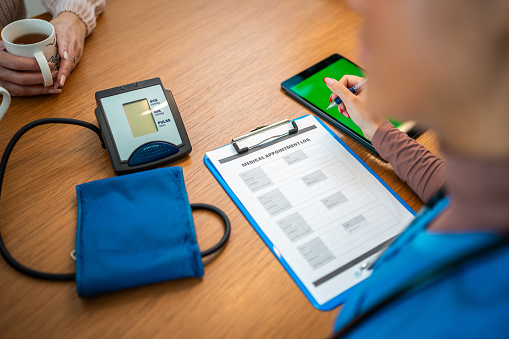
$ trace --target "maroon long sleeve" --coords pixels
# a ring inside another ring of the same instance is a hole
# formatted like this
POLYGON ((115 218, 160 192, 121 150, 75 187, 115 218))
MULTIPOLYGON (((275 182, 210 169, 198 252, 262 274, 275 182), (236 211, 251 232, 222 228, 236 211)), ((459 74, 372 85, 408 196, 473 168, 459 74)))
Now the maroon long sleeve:
POLYGON ((387 120, 378 128, 373 137, 372 143, 382 158, 389 162, 393 167, 397 175, 408 184, 411 189, 425 202, 429 201, 440 189, 445 183, 447 176, 445 166, 442 160, 433 154, 423 146, 406 134, 397 129, 387 120))

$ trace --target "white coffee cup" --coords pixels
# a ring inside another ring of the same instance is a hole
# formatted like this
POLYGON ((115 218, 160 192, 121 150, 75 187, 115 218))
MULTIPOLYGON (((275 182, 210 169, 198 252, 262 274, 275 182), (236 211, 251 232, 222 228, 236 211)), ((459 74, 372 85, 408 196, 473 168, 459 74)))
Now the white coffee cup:
POLYGON ((51 86, 53 83, 51 72, 58 69, 59 60, 59 56, 57 48, 55 30, 53 25, 46 21, 38 19, 23 19, 11 23, 2 29, 1 36, 8 53, 18 56, 32 58, 36 58, 42 73, 44 81, 44 86, 51 86), (48 38, 36 43, 30 44, 14 44, 13 41, 21 36, 34 33, 48 35, 48 38), (56 65, 50 69, 48 62, 52 62, 56 65))
POLYGON ((2 102, 0 106, 0 122, 10 105, 11 99, 9 92, 4 88, 2 87, 0 87, 0 95, 4 96, 3 97, 2 102))

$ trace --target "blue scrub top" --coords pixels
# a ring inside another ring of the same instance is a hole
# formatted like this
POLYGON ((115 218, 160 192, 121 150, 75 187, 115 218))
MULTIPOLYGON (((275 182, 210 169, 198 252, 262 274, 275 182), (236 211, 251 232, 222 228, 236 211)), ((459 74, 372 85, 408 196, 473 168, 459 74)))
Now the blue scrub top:
MULTIPOLYGON (((446 277, 424 288, 401 297, 377 312, 349 333, 345 338, 503 338, 509 338, 509 248, 504 248, 467 263, 446 277)), ((409 279, 425 269, 436 267, 455 258, 499 240, 498 236, 488 233, 432 233, 426 230, 426 226, 448 205, 449 201, 447 197, 440 201, 399 237, 374 265, 372 275, 361 283, 346 302, 337 319, 334 330, 338 331, 355 317, 373 306, 404 285, 409 279)))

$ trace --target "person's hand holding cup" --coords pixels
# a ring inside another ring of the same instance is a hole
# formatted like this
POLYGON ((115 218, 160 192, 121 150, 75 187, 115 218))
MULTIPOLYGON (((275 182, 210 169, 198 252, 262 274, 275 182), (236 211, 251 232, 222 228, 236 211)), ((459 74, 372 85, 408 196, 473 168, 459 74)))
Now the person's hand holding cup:
POLYGON ((61 89, 56 89, 52 86, 57 74, 59 63, 59 56, 57 48, 55 29, 53 25, 47 21, 36 19, 24 19, 12 23, 6 26, 2 31, 2 42, 0 42, 0 86, 6 89, 11 95, 18 96, 28 96, 44 94, 57 94, 62 92, 61 89))

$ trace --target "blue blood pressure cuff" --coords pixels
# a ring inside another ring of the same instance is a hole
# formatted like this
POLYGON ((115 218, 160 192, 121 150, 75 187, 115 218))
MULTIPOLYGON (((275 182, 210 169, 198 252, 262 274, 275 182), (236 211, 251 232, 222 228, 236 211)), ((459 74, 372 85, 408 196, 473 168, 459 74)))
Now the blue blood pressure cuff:
POLYGON ((164 168, 155 170, 90 182, 76 187, 79 212, 76 241, 76 279, 78 294, 83 297, 125 288, 185 277, 201 277, 203 273, 203 266, 194 228, 190 205, 188 200, 181 168, 164 168))
POLYGON ((198 246, 191 212, 181 167, 159 169, 85 183, 76 187, 79 212, 76 241, 76 283, 79 296, 84 297, 126 288, 185 277, 203 277, 202 256, 198 246))
MULTIPOLYGON (((76 281, 79 296, 86 297, 131 287, 186 277, 200 277, 204 275, 202 258, 219 250, 226 244, 230 233, 230 224, 226 215, 218 208, 205 204, 189 204, 181 166, 151 170, 82 184, 76 187, 78 207, 78 217, 75 255, 76 273, 61 274, 41 272, 27 267, 14 259, 7 249, 0 234, 0 253, 7 263, 20 272, 38 279, 76 281), (221 240, 210 249, 200 252, 197 242, 192 215, 193 209, 204 209, 216 213, 223 220, 225 231, 221 240)), ((0 194, 8 159, 18 140, 29 130, 37 126, 56 123, 79 125, 90 129, 103 141, 100 130, 95 126, 87 122, 71 119, 48 118, 37 120, 26 125, 15 134, 7 146, 0 162, 0 194)))

